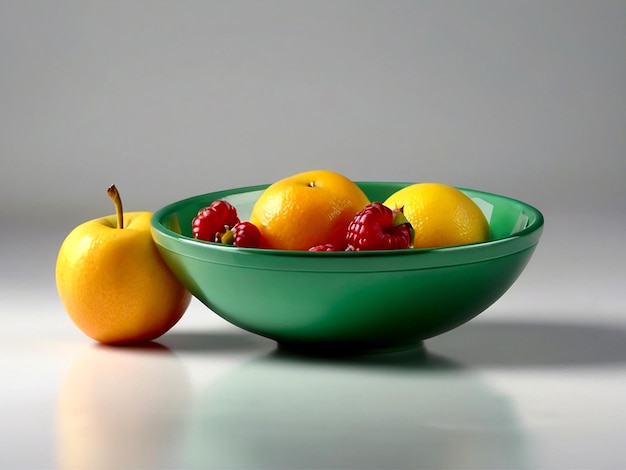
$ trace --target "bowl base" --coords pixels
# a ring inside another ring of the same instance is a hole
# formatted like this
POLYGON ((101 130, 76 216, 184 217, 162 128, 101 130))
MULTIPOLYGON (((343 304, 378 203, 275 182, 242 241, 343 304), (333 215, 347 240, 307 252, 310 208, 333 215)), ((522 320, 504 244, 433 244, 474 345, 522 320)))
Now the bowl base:
POLYGON ((283 342, 278 342, 278 348, 285 351, 292 353, 315 356, 334 357, 338 357, 368 355, 395 353, 424 348, 423 340, 413 343, 388 346, 376 346, 368 347, 360 345, 319 343, 283 342))

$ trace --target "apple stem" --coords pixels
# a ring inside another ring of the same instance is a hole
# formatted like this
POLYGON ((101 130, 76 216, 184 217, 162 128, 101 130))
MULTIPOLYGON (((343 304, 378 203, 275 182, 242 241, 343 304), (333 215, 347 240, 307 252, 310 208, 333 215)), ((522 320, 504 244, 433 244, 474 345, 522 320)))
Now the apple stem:
POLYGON ((107 192, 108 196, 112 199, 115 206, 117 218, 117 228, 121 229, 124 228, 123 215, 123 209, 121 199, 119 192, 114 184, 107 188, 107 192))

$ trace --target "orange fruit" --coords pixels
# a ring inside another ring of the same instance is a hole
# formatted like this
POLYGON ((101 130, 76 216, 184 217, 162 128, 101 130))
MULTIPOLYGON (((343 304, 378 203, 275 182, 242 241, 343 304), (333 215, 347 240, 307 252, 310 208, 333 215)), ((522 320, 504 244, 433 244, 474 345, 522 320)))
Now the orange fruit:
POLYGON ((151 235, 150 226, 151 212, 131 212, 124 214, 125 222, 123 228, 118 228, 115 215, 92 220, 79 225, 68 234, 58 252, 55 274, 58 294, 70 318, 81 331, 98 342, 110 344, 132 343, 152 340, 168 331, 182 316, 191 301, 191 295, 170 271, 160 255, 151 235))
POLYGON ((490 236, 490 231, 488 222, 481 210, 472 199, 458 189, 441 183, 417 183, 399 190, 390 196, 383 204, 392 209, 403 207, 404 214, 415 230, 414 248, 428 248, 473 243, 488 240, 490 236))
POLYGON ((313 246, 324 244, 332 244, 338 247, 344 247, 347 227, 356 214, 369 203, 369 199, 355 183, 343 175, 327 170, 315 170, 296 174, 273 183, 263 192, 253 207, 249 221, 257 226, 261 234, 263 247, 268 248, 290 250, 307 250, 313 246))

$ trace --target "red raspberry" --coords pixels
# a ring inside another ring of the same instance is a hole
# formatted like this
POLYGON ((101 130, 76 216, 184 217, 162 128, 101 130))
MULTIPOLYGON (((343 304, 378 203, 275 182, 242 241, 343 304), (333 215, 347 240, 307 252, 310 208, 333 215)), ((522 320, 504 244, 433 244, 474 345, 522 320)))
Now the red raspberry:
POLYGON ((192 231, 194 238, 212 242, 216 241, 216 234, 224 232, 226 225, 229 229, 240 222, 236 209, 230 203, 224 200, 216 200, 207 207, 200 210, 192 222, 192 231))
POLYGON ((340 251, 332 244, 321 244, 312 247, 307 251, 314 252, 329 252, 340 251))
POLYGON ((402 209, 393 210, 378 202, 372 202, 357 214, 348 227, 346 238, 348 245, 347 251, 382 250, 402 249, 411 247, 414 230, 404 215, 402 209))
POLYGON ((250 222, 240 222, 233 226, 235 227, 229 229, 224 232, 217 234, 216 241, 220 242, 224 244, 233 245, 239 247, 260 248, 261 236, 259 229, 255 225, 250 222))

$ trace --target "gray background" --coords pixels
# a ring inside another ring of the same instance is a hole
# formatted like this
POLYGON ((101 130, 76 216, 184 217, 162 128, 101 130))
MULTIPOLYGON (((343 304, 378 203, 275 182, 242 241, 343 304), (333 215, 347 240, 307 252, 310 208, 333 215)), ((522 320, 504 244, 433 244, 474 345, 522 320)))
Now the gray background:
POLYGON ((71 226, 114 211, 104 189, 116 182, 128 210, 154 210, 179 198, 228 187, 269 182, 302 170, 330 168, 357 180, 433 180, 505 194, 535 204, 547 217, 555 213, 624 213, 626 162, 626 2, 622 1, 134 1, 36 1, 0 0, 0 195, 3 232, 8 225, 32 226, 34 218, 71 226))
POLYGON ((59 246, 69 231, 83 221, 114 213, 105 191, 112 182, 120 188, 126 210, 155 210, 180 198, 230 187, 267 183, 300 171, 326 167, 358 180, 436 181, 509 195, 537 206, 546 216, 545 232, 531 264, 497 307, 517 309, 531 298, 537 305, 523 314, 567 318, 605 315, 621 319, 626 311, 623 238, 626 227, 626 65, 626 2, 622 1, 314 1, 0 1, 0 278, 5 297, 48 299, 58 305, 53 271, 59 246))

